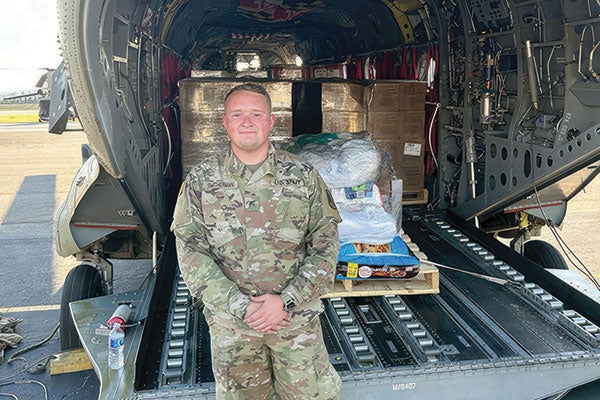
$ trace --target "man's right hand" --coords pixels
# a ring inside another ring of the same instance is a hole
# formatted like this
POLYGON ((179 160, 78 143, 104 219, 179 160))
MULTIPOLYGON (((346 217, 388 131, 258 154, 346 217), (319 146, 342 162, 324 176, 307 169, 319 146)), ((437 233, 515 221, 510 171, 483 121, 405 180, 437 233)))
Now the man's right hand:
POLYGON ((290 325, 289 315, 283 309, 283 303, 281 299, 278 295, 267 294, 262 296, 252 297, 249 305, 244 316, 244 321, 252 328, 262 332, 270 334, 275 333, 279 330, 290 325))

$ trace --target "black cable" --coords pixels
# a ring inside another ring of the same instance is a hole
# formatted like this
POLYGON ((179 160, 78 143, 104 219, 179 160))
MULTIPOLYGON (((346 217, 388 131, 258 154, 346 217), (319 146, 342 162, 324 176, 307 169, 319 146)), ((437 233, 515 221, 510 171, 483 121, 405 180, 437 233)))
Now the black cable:
POLYGON ((571 249, 560 235, 556 229, 556 227, 552 221, 550 220, 548 225, 555 238, 561 247, 567 258, 574 266, 578 270, 583 274, 600 290, 600 284, 597 280, 593 275, 593 274, 575 253, 571 249), (569 254, 571 254, 580 265, 580 267, 570 258, 569 254))
MULTIPOLYGON (((542 205, 540 199, 536 184, 535 183, 535 168, 532 168, 532 188, 533 188, 537 205, 547 225, 561 249, 566 256, 569 262, 580 272, 591 281, 591 282, 596 288, 600 290, 600 283, 595 278, 591 272, 570 248, 558 233, 552 220, 548 218, 542 205), (570 254, 578 261, 580 265, 578 265, 571 259, 570 254)), ((530 141, 531 152, 533 152, 533 141, 530 141)))
MULTIPOLYGON (((146 136, 150 142, 152 146, 156 146, 156 141, 154 137, 151 133, 147 125, 137 99, 135 95, 132 96, 137 115, 140 119, 140 122, 146 134, 146 136)), ((125 74, 121 73, 119 74, 127 83, 131 92, 134 94, 136 93, 130 80, 125 74)), ((126 102, 126 98, 123 98, 123 101, 126 102)))
POLYGON ((8 364, 12 363, 15 359, 26 352, 36 348, 39 347, 47 342, 55 335, 59 328, 60 324, 58 323, 55 327, 50 335, 41 341, 37 343, 18 351, 10 356, 8 360, 7 359, 8 364))
MULTIPOLYGON (((21 355, 48 342, 57 332, 60 325, 61 324, 57 324, 50 335, 41 341, 37 343, 23 349, 11 355, 7 361, 8 365, 17 360, 23 361, 25 366, 22 369, 7 377, 3 378, 5 380, 10 379, 14 377, 19 375, 24 372, 28 372, 35 366, 42 364, 46 364, 53 355, 49 355, 42 358, 30 365, 27 360, 19 355, 21 355)), ((0 382, 0 387, 6 383, 0 382)))
MULTIPOLYGON (((11 375, 8 376, 3 378, 2 379, 6 380, 11 379, 23 373, 28 371, 31 367, 28 363, 26 366, 20 370, 19 370, 11 375)), ((34 363, 33 364, 35 365, 39 363, 47 361, 49 358, 55 356, 53 355, 49 355, 40 359, 34 363)), ((8 383, 6 382, 0 381, 0 387, 8 383)))

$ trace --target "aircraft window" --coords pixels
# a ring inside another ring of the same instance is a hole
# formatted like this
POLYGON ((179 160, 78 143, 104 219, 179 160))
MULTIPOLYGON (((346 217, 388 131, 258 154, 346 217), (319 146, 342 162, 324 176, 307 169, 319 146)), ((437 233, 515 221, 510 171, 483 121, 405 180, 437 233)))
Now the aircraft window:
POLYGON ((532 169, 531 160, 531 155, 530 151, 525 151, 524 164, 524 173, 525 177, 529 177, 531 173, 532 169))
POLYGON ((236 56, 236 70, 239 72, 252 71, 256 71, 260 69, 261 65, 260 58, 258 54, 254 53, 237 53, 236 56))
POLYGON ((490 146, 490 157, 493 159, 495 159, 497 155, 497 147, 496 145, 492 143, 490 146))

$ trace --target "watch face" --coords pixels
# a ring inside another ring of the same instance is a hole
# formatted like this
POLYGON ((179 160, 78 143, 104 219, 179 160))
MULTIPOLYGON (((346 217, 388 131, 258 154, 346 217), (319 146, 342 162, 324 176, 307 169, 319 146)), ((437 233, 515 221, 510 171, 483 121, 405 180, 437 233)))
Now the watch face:
POLYGON ((284 305, 284 309, 287 311, 293 311, 296 307, 296 303, 292 300, 290 301, 289 301, 284 305))

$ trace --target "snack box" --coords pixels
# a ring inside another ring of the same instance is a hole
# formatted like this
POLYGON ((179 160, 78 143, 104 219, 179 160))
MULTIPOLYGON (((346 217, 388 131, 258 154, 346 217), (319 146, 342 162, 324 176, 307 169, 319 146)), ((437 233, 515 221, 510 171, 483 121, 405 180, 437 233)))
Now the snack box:
POLYGON ((354 279, 358 280, 397 279, 409 279, 415 277, 419 272, 419 260, 411 254, 407 246, 399 236, 396 236, 391 243, 374 245, 358 243, 347 243, 341 246, 338 258, 336 276, 336 280, 341 280, 354 279))

